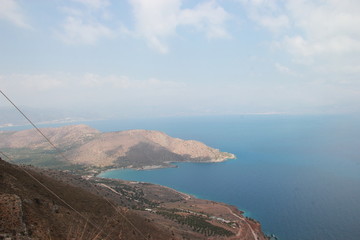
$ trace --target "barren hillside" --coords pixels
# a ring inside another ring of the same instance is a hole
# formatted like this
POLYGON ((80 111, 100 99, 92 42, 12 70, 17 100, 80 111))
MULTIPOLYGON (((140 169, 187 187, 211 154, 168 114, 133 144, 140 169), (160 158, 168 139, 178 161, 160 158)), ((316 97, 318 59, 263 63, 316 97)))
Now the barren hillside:
MULTIPOLYGON (((221 152, 217 149, 209 147, 199 141, 189 140, 185 140, 171 137, 162 132, 150 130, 132 130, 106 133, 102 133, 97 130, 84 125, 75 125, 56 128, 45 128, 41 131, 60 149, 61 149, 69 162, 63 164, 82 164, 96 166, 110 166, 140 168, 161 167, 165 167, 170 166, 170 162, 192 161, 201 162, 216 162, 223 161, 230 158, 235 158, 232 154, 221 152)), ((34 130, 26 130, 15 132, 0 131, 0 148, 12 155, 12 158, 22 163, 32 163, 32 156, 38 159, 44 158, 45 153, 47 162, 51 161, 55 161, 58 166, 62 160, 54 151, 50 145, 39 133, 34 130)))

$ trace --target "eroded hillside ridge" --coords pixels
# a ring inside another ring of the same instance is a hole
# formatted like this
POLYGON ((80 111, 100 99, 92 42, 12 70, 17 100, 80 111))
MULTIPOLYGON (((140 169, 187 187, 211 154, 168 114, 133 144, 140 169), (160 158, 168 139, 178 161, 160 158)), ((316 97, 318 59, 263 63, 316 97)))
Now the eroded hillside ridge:
MULTIPOLYGON (((73 125, 55 128, 45 128, 41 129, 44 134, 60 149, 61 149, 71 164, 82 164, 105 167, 110 166, 137 168, 143 168, 166 167, 171 166, 169 162, 180 162, 184 161, 201 162, 219 162, 236 157, 233 154, 222 152, 220 150, 212 148, 198 141, 192 140, 185 140, 171 137, 164 133, 159 131, 149 130, 132 130, 104 133, 85 125, 73 125)), ((37 158, 38 161, 47 156, 46 160, 63 161, 59 156, 51 155, 53 150, 49 143, 38 133, 34 130, 24 130, 22 131, 4 131, 0 132, 0 148, 4 150, 8 150, 14 159, 22 163, 31 163, 32 156, 37 158)))

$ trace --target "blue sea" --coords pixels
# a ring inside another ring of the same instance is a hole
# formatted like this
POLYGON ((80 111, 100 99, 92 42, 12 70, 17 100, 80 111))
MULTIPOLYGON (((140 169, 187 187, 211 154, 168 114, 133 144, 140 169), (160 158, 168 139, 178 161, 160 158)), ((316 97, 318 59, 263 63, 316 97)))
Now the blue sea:
POLYGON ((322 116, 246 115, 241 116, 174 118, 160 119, 109 121, 92 122, 90 125, 103 131, 109 131, 131 129, 153 129, 163 131, 174 137, 199 140, 212 147, 236 154, 237 159, 219 163, 177 163, 178 168, 139 171, 133 170, 115 170, 104 173, 101 177, 117 178, 129 180, 149 182, 168 186, 201 198, 209 199, 235 205, 247 215, 260 221, 264 232, 273 233, 282 240, 360 240, 360 118, 356 116, 341 116, 331 115, 322 116))
POLYGON ((219 163, 175 163, 179 168, 173 168, 141 171, 131 170, 115 170, 104 173, 100 176, 105 177, 148 182, 164 185, 203 198, 235 205, 247 215, 260 221, 264 232, 274 234, 282 240, 360 240, 360 117, 351 115, 342 116, 332 115, 301 116, 297 115, 245 115, 243 116, 164 118, 160 119, 95 121, 85 123, 103 131, 114 131, 132 129, 150 129, 163 131, 173 137, 199 140, 210 146, 236 155, 237 159, 219 163))

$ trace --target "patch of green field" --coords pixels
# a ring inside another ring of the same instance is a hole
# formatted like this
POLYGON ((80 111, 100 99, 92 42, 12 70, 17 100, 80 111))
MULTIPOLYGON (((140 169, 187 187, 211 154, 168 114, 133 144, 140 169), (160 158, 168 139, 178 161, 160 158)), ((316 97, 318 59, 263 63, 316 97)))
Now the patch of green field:
POLYGON ((0 150, 5 153, 11 158, 13 163, 20 164, 34 165, 34 166, 50 168, 57 168, 62 167, 69 164, 60 158, 55 150, 38 149, 18 148, 17 149, 11 148, 4 148, 0 150))
POLYGON ((212 236, 216 235, 225 236, 231 236, 235 234, 225 229, 218 226, 213 225, 209 222, 208 222, 206 218, 199 216, 192 215, 184 216, 175 213, 177 209, 169 209, 171 210, 166 209, 168 210, 163 210, 157 211, 157 214, 161 215, 165 217, 173 220, 183 225, 187 225, 193 229, 195 231, 203 234, 207 236, 212 236))

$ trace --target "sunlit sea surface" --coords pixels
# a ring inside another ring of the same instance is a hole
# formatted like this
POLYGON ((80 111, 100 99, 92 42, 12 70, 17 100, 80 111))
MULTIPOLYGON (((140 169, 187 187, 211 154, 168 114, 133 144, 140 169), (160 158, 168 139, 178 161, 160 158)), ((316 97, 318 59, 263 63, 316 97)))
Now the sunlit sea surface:
POLYGON ((260 221, 264 232, 273 233, 282 240, 360 240, 360 118, 356 116, 295 116, 273 115, 246 115, 248 116, 172 118, 139 120, 123 120, 97 121, 85 123, 103 131, 114 131, 130 129, 150 129, 163 131, 173 137, 199 140, 210 146, 236 155, 237 159, 219 163, 177 163, 178 168, 139 171, 133 170, 115 170, 103 173, 101 177, 117 178, 155 183, 171 187, 198 197, 232 204, 245 211, 247 215, 260 221))

